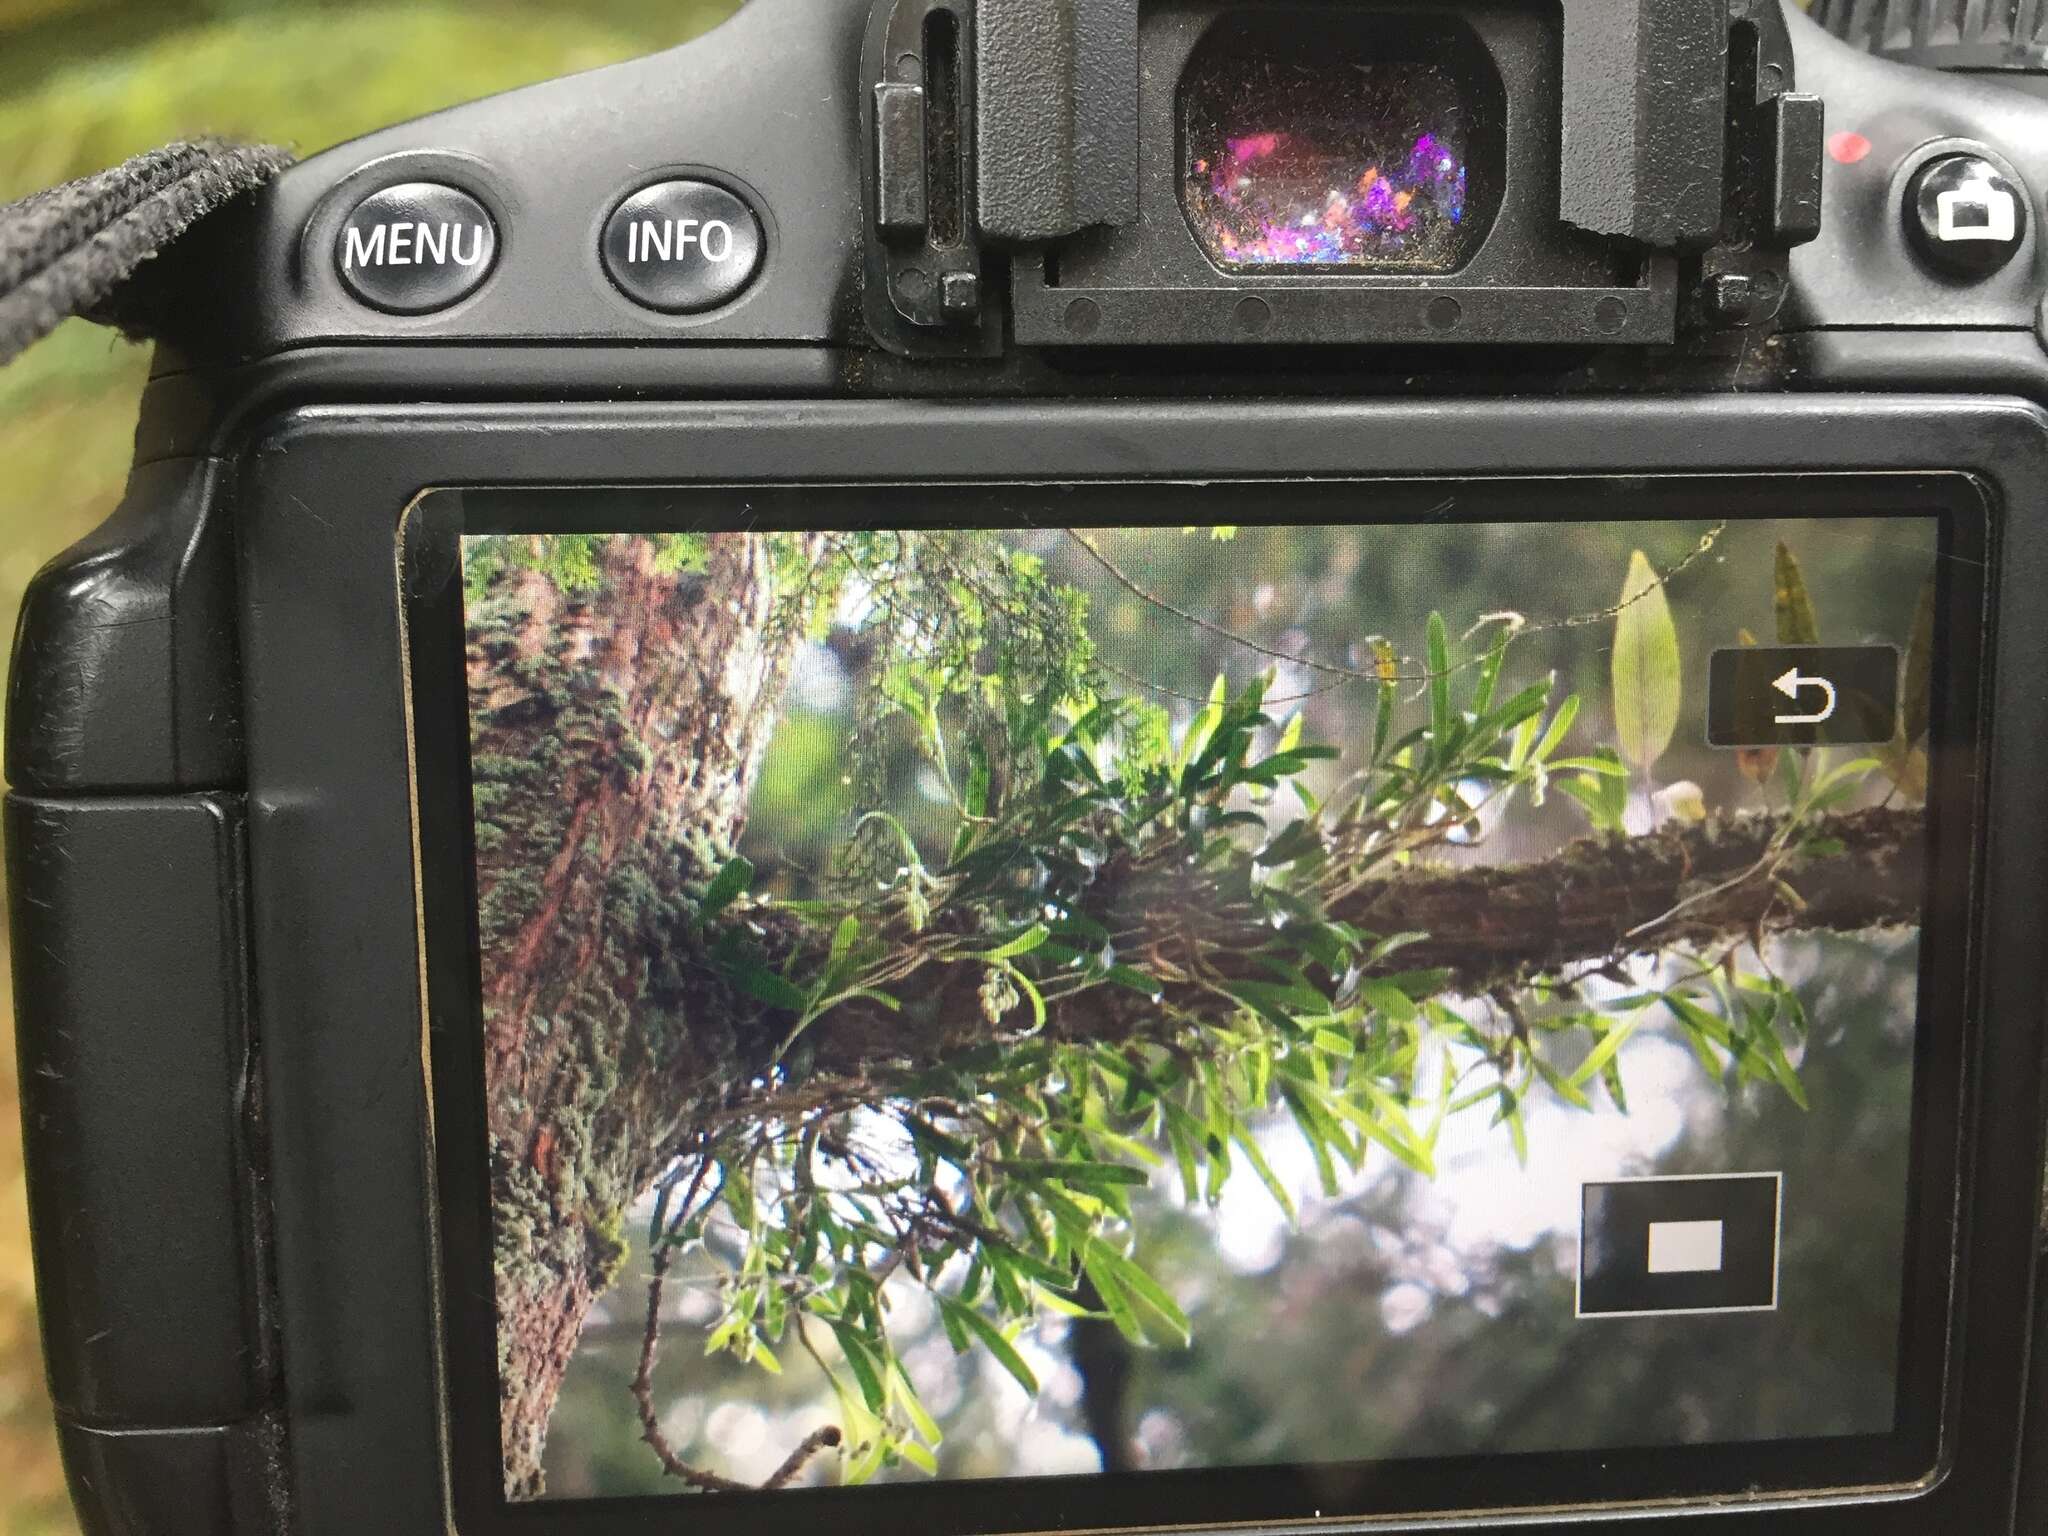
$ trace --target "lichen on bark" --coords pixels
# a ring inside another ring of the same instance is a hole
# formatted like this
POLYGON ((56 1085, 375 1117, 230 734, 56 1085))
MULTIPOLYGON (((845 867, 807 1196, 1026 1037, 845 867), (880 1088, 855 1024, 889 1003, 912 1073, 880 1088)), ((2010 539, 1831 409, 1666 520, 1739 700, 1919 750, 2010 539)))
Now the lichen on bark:
POLYGON ((546 1424, 586 1313, 624 1261, 623 1213, 654 1173, 695 1100, 715 1091, 730 1050, 714 1028, 696 1028, 673 976, 672 935, 688 934, 696 900, 735 846, 800 630, 776 622, 775 554, 760 539, 712 538, 700 570, 666 570, 644 541, 607 540, 600 555, 604 602, 593 602, 533 569, 504 565, 471 604, 468 654, 484 1024, 501 1361, 501 1427, 509 1494, 537 1493, 546 1424))

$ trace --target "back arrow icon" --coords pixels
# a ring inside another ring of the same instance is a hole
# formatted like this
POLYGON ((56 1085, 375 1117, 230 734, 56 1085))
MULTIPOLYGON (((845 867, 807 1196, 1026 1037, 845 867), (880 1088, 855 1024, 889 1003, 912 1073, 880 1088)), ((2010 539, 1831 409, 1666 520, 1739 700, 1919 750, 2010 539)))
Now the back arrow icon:
POLYGON ((1814 713, 1775 714, 1773 720, 1776 725, 1804 725, 1825 723, 1834 715, 1837 704, 1836 688, 1828 679, 1817 676, 1802 676, 1794 665, 1772 681, 1772 687, 1796 704, 1803 689, 1817 688, 1823 691, 1825 699, 1824 706, 1814 713))

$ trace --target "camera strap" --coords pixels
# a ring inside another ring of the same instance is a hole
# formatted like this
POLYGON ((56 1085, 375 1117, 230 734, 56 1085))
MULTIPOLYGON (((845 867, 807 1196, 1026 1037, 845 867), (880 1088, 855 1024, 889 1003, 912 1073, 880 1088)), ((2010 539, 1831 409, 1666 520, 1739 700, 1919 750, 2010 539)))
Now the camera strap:
POLYGON ((295 158, 283 148, 204 139, 174 143, 131 159, 114 168, 46 190, 0 208, 0 365, 4 365, 73 314, 118 327, 137 340, 154 334, 156 317, 152 301, 132 281, 144 265, 182 236, 193 224, 229 201, 265 185, 295 158))

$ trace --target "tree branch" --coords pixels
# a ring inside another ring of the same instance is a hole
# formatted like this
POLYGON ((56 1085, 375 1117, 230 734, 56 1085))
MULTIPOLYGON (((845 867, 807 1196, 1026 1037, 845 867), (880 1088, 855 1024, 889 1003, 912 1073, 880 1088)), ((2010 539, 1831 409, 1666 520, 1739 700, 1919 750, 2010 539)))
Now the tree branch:
MULTIPOLYGON (((1881 807, 1816 818, 1806 836, 1830 852, 1791 858, 1777 845, 1783 821, 1760 813, 1709 820, 1632 837, 1578 838, 1547 859, 1517 866, 1409 867, 1359 886, 1334 903, 1330 915, 1373 935, 1424 934, 1380 963, 1381 973, 1442 969, 1456 992, 1478 997, 1532 978, 1683 944, 1704 945, 1787 932, 1850 932, 1919 922, 1924 874, 1924 818, 1919 810, 1881 807)), ((1163 980, 1159 1002, 1119 986, 1097 986, 1053 1002, 1043 1036, 1113 1044, 1156 1034, 1164 1021, 1234 1008, 1218 984, 1266 978, 1253 954, 1272 933, 1255 911, 1177 864, 1120 871, 1111 860, 1098 881, 1100 904, 1090 914, 1117 936, 1118 951, 1163 980)), ((980 1013, 978 966, 924 965, 895 986, 896 1010, 856 998, 817 1019, 804 1038, 814 1053, 805 1092, 827 1103, 835 1093, 827 1078, 863 1079, 886 1067, 920 1069, 1005 1036, 980 1013)), ((790 928, 778 936, 791 947, 818 943, 816 931, 790 928)))
POLYGON ((1781 823, 1765 815, 1715 819, 1640 836, 1579 839, 1545 860, 1531 864, 1406 873, 1372 883, 1341 904, 1336 915, 1371 933, 1425 931, 1429 938, 1403 949, 1389 962, 1399 970, 1443 968, 1460 990, 1473 995, 1521 977, 1668 947, 1798 931, 1846 932, 1919 923, 1923 898, 1925 826, 1918 809, 1874 808, 1819 819, 1811 828, 1815 839, 1839 842, 1841 850, 1775 867, 1771 845, 1781 823))

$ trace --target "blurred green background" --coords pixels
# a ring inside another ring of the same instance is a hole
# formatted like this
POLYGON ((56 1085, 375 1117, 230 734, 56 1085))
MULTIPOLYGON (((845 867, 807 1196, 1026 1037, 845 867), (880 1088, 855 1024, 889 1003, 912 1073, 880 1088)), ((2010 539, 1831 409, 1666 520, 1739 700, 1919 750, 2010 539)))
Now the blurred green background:
MULTIPOLYGON (((732 10, 737 0, 423 0, 409 4, 327 0, 0 0, 0 204, 171 140, 206 133, 284 143, 305 155, 383 124, 506 88, 652 51, 704 31, 732 10)), ((121 493, 148 351, 75 321, 0 373, 0 605, 10 633, 22 590, 40 564, 102 520, 121 493)), ((17 1123, 11 1009, 0 1014, 0 1371, 0 1536, 52 1536, 75 1531, 55 1454, 36 1338, 17 1123)))

